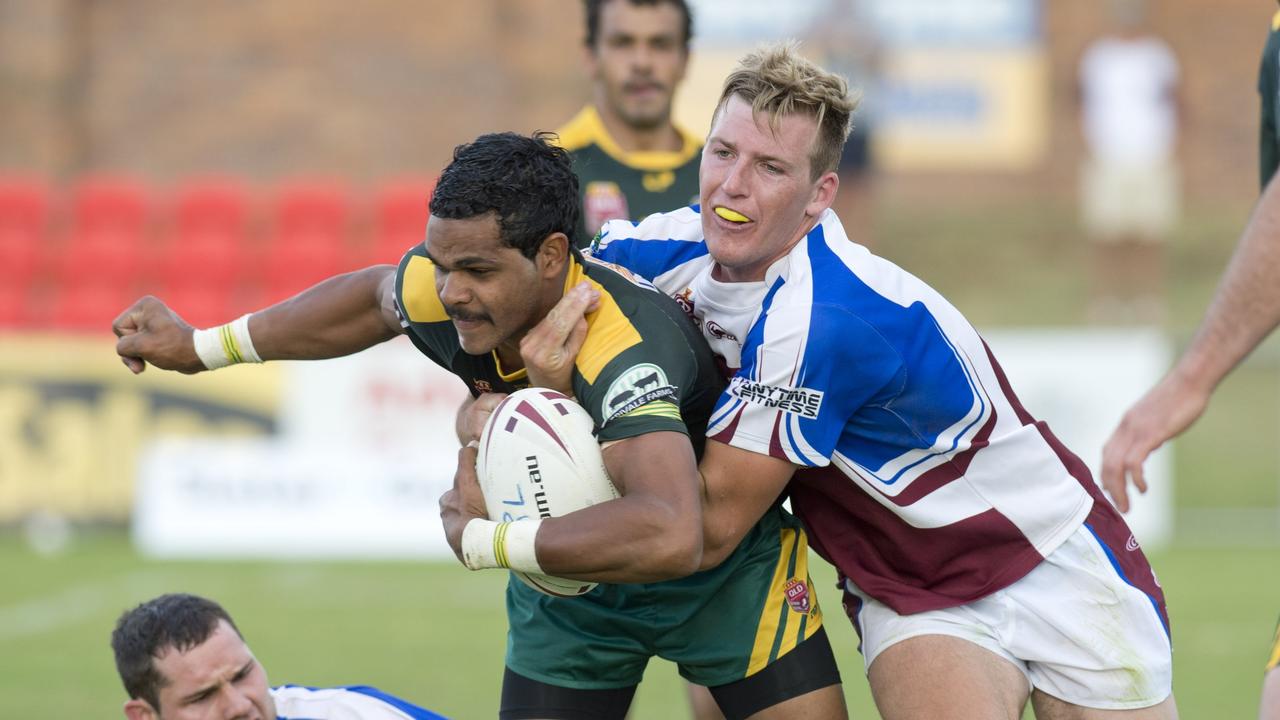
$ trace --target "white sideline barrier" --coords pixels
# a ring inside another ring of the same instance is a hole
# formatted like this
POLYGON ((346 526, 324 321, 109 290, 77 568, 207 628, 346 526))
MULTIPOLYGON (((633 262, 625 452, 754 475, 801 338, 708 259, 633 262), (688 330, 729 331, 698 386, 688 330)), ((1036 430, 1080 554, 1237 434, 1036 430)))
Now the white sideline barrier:
MULTIPOLYGON (((294 363, 287 367, 280 436, 263 440, 170 440, 154 443, 142 461, 134 514, 134 541, 145 554, 168 557, 451 557, 438 520, 437 498, 451 486, 457 448, 453 415, 466 390, 456 378, 425 360, 408 342, 396 341, 350 358, 312 363, 294 363)), ((1125 409, 1161 376, 1169 360, 1168 343, 1151 330, 1028 330, 984 332, 1028 412, 1048 423, 1058 437, 1097 473, 1102 445, 1125 409)), ((1145 547, 1167 544, 1172 532, 1173 489, 1169 453, 1163 449, 1146 463, 1151 492, 1138 498, 1128 520, 1145 547)))
POLYGON ((398 456, 373 451, 282 443, 271 439, 185 440, 171 439, 154 443, 143 460, 133 524, 133 542, 142 553, 156 557, 249 558, 422 558, 451 556, 438 517, 438 497, 452 485, 452 453, 447 464, 437 457, 398 456))

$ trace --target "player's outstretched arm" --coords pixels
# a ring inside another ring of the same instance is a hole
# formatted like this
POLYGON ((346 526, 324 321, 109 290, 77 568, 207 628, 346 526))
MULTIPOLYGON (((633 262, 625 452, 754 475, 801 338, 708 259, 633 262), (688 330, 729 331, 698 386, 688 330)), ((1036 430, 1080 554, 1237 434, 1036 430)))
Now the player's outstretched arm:
MULTIPOLYGON (((531 542, 538 568, 511 567, 596 582, 634 583, 663 581, 685 576, 697 570, 701 560, 702 532, 697 464, 687 436, 681 433, 661 430, 610 443, 603 452, 607 470, 623 497, 561 516, 540 520, 533 538, 506 536, 507 554, 514 557, 525 553, 509 548, 512 542, 531 542)), ((470 520, 487 518, 485 500, 475 472, 476 448, 471 446, 461 449, 454 487, 441 498, 440 508, 447 539, 461 561, 472 566, 463 556, 463 533, 470 520)))
POLYGON ((1103 450, 1102 483, 1122 512, 1129 509, 1128 483, 1131 479, 1138 491, 1147 490, 1141 466, 1150 453, 1191 425, 1203 412, 1216 385, 1280 323, 1280 185, 1273 179, 1267 186, 1234 253, 1208 311, 1189 347, 1164 379, 1128 411, 1103 450))
POLYGON ((402 331, 394 310, 395 267, 384 264, 330 278, 296 296, 247 317, 247 321, 235 321, 206 336, 204 353, 216 355, 213 366, 197 349, 195 329, 158 299, 147 295, 120 314, 112 324, 117 338, 117 352, 126 366, 135 373, 141 373, 148 363, 167 370, 192 373, 249 359, 321 359, 351 354, 391 338, 402 331), (226 335, 227 345, 219 340, 226 335))

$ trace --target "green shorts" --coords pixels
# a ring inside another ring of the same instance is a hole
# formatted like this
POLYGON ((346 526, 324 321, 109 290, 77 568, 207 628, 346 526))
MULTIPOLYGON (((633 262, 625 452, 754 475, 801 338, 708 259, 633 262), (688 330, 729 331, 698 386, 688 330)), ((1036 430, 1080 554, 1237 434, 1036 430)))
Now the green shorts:
POLYGON ((676 663, 682 676, 697 684, 716 686, 740 680, 763 669, 821 628, 822 617, 807 567, 807 538, 798 519, 780 508, 773 508, 756 524, 729 558, 720 566, 678 580, 647 584, 602 584, 579 598, 556 598, 544 595, 512 577, 507 590, 509 629, 506 666, 516 673, 548 684, 579 689, 621 688, 638 684, 650 657, 657 656, 676 663))

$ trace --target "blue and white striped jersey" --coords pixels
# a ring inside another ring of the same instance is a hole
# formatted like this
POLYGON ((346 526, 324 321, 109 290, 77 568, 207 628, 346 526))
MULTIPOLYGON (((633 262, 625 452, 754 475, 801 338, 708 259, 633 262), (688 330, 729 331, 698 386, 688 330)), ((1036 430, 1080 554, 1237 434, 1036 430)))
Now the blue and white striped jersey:
POLYGON ((902 613, 959 605, 989 594, 1024 576, 1078 527, 1101 496, 1083 463, 1023 409, 985 343, 957 309, 922 281, 849 240, 831 211, 785 256, 771 266, 763 282, 725 283, 714 280, 697 205, 635 222, 610 221, 591 246, 594 257, 631 269, 677 299, 694 319, 732 377, 708 425, 708 439, 789 460, 800 468, 790 488, 793 509, 807 522, 815 548, 865 591, 902 613))
POLYGON ((348 686, 328 688, 314 688, 290 685, 285 685, 270 689, 276 708, 277 720, 448 720, 442 716, 371 687, 365 686, 348 686))

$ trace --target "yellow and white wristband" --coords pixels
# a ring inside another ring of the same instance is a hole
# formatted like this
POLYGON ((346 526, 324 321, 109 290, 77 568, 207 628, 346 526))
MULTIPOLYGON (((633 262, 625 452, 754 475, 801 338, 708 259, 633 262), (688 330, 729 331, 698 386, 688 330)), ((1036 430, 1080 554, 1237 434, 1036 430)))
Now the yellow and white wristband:
POLYGON ((513 570, 543 574, 544 572, 537 561, 535 549, 535 537, 542 521, 538 519, 528 519, 506 522, 498 522, 476 518, 468 522, 464 529, 461 542, 463 562, 470 569, 508 568, 513 570))
POLYGON ((251 314, 247 314, 229 323, 209 329, 198 329, 194 331, 193 338, 195 351, 207 369, 212 370, 238 363, 259 363, 264 362, 255 349, 249 332, 248 323, 251 314))

